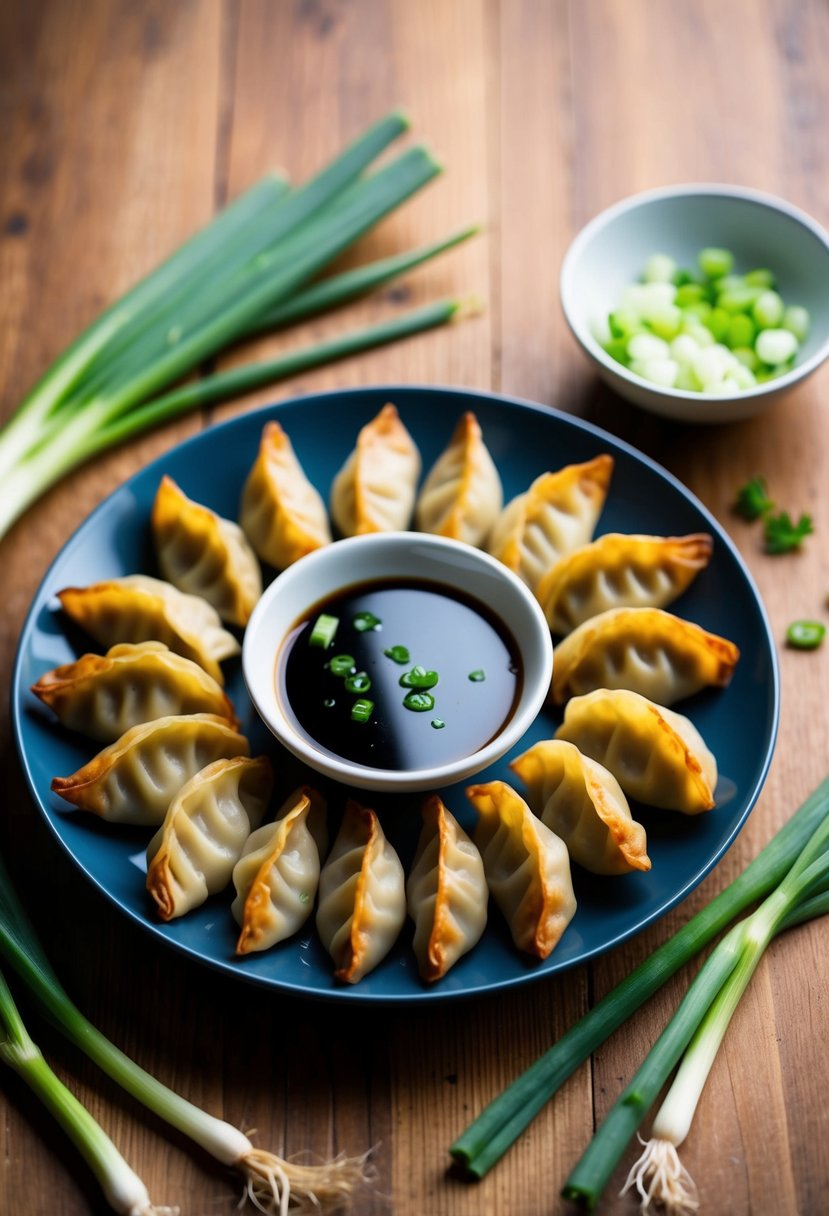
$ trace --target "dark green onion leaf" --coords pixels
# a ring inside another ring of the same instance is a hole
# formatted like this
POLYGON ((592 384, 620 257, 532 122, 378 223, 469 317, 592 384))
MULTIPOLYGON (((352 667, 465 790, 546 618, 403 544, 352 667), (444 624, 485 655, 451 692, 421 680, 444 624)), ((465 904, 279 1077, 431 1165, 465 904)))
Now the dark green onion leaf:
POLYGON ((469 681, 474 682, 483 682, 487 678, 483 669, 477 669, 477 670, 470 672, 468 676, 469 681))
POLYGON ((431 725, 434 729, 439 730, 445 728, 446 723, 442 719, 436 718, 432 720, 431 725))
POLYGON ((419 665, 415 665, 410 671, 403 674, 400 678, 399 683, 402 687, 420 689, 429 689, 435 686, 439 681, 438 673, 432 670, 428 670, 419 665))
POLYGON ((409 692, 403 701, 404 707, 415 712, 423 712, 433 710, 435 703, 435 699, 429 692, 409 692))

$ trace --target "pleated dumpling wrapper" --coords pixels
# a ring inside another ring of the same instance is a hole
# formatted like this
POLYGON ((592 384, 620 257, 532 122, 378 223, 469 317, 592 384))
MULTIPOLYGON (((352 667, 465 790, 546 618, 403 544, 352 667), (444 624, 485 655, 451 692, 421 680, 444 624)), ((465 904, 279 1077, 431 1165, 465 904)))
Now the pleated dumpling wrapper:
POLYGON ((601 875, 615 875, 650 870, 645 829, 633 819, 626 797, 614 776, 601 765, 581 753, 573 744, 558 740, 545 740, 537 743, 511 763, 511 767, 527 788, 527 802, 545 825, 564 840, 572 860, 593 873, 601 875))
POLYGON ((662 706, 669 706, 707 686, 725 687, 729 682, 739 657, 739 650, 735 644, 663 609, 649 608, 620 608, 606 611, 582 624, 555 647, 551 692, 554 703, 563 704, 570 696, 586 694, 600 688, 625 689, 637 692, 662 706))
POLYGON ((320 876, 319 895, 316 925, 322 943, 334 961, 336 978, 351 983, 357 982, 376 967, 392 948, 406 919, 406 905, 404 871, 396 853, 384 834, 375 811, 348 800, 341 827, 320 876))
POLYGON ((224 889, 231 880, 233 869, 252 830, 260 824, 268 805, 274 778, 270 762, 265 756, 256 758, 241 757, 217 760, 199 772, 185 784, 170 804, 163 822, 147 848, 147 889, 154 900, 162 920, 169 921, 203 904, 208 897, 224 889))
POLYGON ((600 689, 586 695, 574 698, 567 705, 563 722, 555 736, 572 743, 611 772, 627 795, 647 805, 692 815, 713 809, 718 764, 690 719, 633 691, 600 689))
POLYGON ((308 479, 295 453, 289 438, 278 422, 270 421, 264 426, 257 458, 243 488, 239 520, 258 557, 281 571, 309 553, 331 542, 331 533, 326 508, 321 496, 308 479))
POLYGON ((151 526, 159 567, 165 579, 181 592, 202 597, 216 610, 222 620, 240 627, 245 626, 262 592, 262 575, 257 558, 240 526, 186 496, 173 479, 165 475, 159 485, 151 515, 151 526))
POLYGON ((535 592, 553 633, 567 634, 590 618, 613 608, 628 607, 664 608, 681 594, 708 563, 712 550, 712 540, 708 534, 693 534, 681 537, 663 537, 632 534, 608 533, 559 559, 542 578, 535 592))
POLYGON ((406 886, 408 912, 415 923, 414 948, 421 977, 430 982, 442 978, 459 959, 476 945, 484 930, 487 917, 488 889, 480 852, 437 795, 433 794, 426 799, 422 807, 423 825, 406 886))
POLYGON ((54 778, 50 788, 63 799, 110 822, 155 826, 161 825, 172 800, 186 782, 215 760, 249 755, 249 742, 224 719, 207 713, 185 716, 168 716, 132 727, 116 742, 107 747, 73 775, 65 778, 54 778))
POLYGON ((66 614, 102 645, 110 647, 120 642, 138 643, 153 640, 163 642, 172 651, 196 662, 219 684, 223 684, 223 675, 219 665, 222 660, 238 655, 240 647, 235 637, 223 628, 217 611, 200 597, 183 593, 166 581, 139 574, 104 581, 81 588, 70 587, 56 593, 66 614))
POLYGON ((240 929, 236 950, 241 955, 266 950, 296 933, 308 919, 313 909, 320 876, 320 860, 327 848, 326 804, 321 794, 307 786, 295 790, 281 807, 275 822, 265 824, 251 833, 233 870, 233 882, 237 892, 231 911, 240 929))
POLYGON ((330 505, 332 519, 341 533, 348 536, 377 532, 405 530, 409 525, 412 516, 421 464, 419 452, 393 404, 386 404, 376 417, 361 429, 355 448, 335 478, 331 488, 330 505))
POLYGON ((449 443, 428 474, 418 496, 415 512, 415 520, 418 530, 459 540, 474 546, 482 545, 502 510, 503 495, 500 477, 483 439, 482 430, 473 412, 466 412, 459 419, 449 443))
POLYGON ((535 591, 541 579, 559 558, 588 543, 591 539, 606 498, 613 468, 613 457, 602 454, 587 463, 570 465, 556 472, 548 472, 538 477, 526 492, 513 499, 503 510, 491 533, 488 543, 489 552, 516 573, 535 591))
POLYGON ((516 946, 543 959, 547 958, 560 939, 576 910, 568 853, 565 843, 534 815, 527 804, 510 785, 501 781, 467 787, 466 793, 480 817, 473 838, 481 853, 489 889, 506 919, 516 946))

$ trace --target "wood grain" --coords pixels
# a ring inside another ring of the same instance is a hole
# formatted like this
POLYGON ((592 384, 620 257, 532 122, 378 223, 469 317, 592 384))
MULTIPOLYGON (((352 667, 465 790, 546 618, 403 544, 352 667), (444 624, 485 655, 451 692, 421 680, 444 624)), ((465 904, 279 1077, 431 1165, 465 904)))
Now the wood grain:
MULTIPOLYGON (((786 625, 796 617, 825 618, 829 553, 827 368, 754 422, 709 428, 672 425, 635 411, 594 381, 566 329, 558 304, 558 268, 570 238, 599 209, 633 191, 684 180, 728 180, 774 191, 828 222, 829 9, 817 0, 679 0, 657 6, 618 0, 230 0, 8 0, 0 9, 0 279, 0 416, 5 416, 63 347, 102 307, 269 167, 281 164, 297 181, 311 173, 373 118, 400 103, 446 167, 440 179, 360 242, 355 261, 437 238, 478 219, 485 234, 374 297, 226 356, 222 365, 275 352, 447 294, 479 294, 487 311, 474 320, 310 374, 170 426, 80 469, 31 510, 0 545, 7 593, 0 623, 0 770, 6 795, 0 838, 61 977, 95 1022, 146 1067, 216 1114, 258 1132, 258 1142, 291 1153, 373 1152, 378 1184, 355 1204, 359 1213, 537 1216, 566 1209, 555 1197, 568 1169, 677 1003, 688 977, 678 977, 576 1074, 483 1184, 467 1185, 447 1172, 446 1147, 473 1115, 587 1008, 738 873, 824 775, 829 747, 829 647, 807 655, 782 646, 786 625), (31 807, 12 740, 6 709, 12 657, 27 606, 52 556, 92 507, 126 477, 190 432, 260 401, 340 386, 398 382, 455 384, 524 396, 582 416, 642 448, 686 482, 729 530, 758 582, 781 653, 782 706, 779 744, 764 792, 737 843, 695 893, 656 926, 590 966, 523 991, 423 1012, 396 1009, 356 1014, 225 984, 156 945, 112 911, 67 863, 31 807), (816 531, 798 555, 765 556, 758 530, 730 512, 736 486, 761 472, 780 506, 814 514, 816 531)), ((702 1212, 786 1216, 823 1211, 829 1180, 829 1119, 822 1096, 829 1085, 829 984, 823 924, 796 929, 774 944, 759 970, 715 1065, 683 1156, 701 1188, 702 1212)), ((109 1129, 158 1199, 196 1214, 233 1209, 236 1182, 159 1125, 38 1021, 38 1038, 59 1072, 109 1129)), ((91 1176, 19 1081, 3 1075, 0 1211, 63 1216, 106 1210, 91 1176)), ((599 1209, 614 1216, 636 1210, 614 1186, 599 1209)))

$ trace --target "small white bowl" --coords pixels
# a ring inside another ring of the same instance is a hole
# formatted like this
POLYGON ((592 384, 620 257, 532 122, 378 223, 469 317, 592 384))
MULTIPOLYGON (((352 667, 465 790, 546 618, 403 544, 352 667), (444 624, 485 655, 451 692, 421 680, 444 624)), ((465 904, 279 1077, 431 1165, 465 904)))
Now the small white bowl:
POLYGON ((561 268, 560 291, 563 312, 574 335, 604 381, 625 398, 648 411, 676 420, 705 423, 741 420, 756 415, 813 372, 829 356, 829 237, 822 227, 801 210, 769 194, 727 185, 691 184, 658 189, 626 198, 598 215, 582 229, 568 250, 561 268), (681 266, 694 266, 699 250, 710 246, 725 247, 734 253, 736 273, 763 266, 773 270, 785 304, 806 306, 811 316, 811 329, 790 372, 729 397, 661 387, 640 378, 605 352, 592 329, 618 306, 624 288, 639 279, 648 256, 657 252, 671 255, 681 266))
POLYGON ((488 554, 457 541, 423 533, 403 532, 374 534, 342 540, 318 550, 283 571, 264 592, 246 628, 242 656, 243 674, 251 700, 266 726, 287 749, 314 770, 347 785, 370 790, 417 791, 440 787, 472 776, 505 754, 528 730, 548 695, 552 669, 552 643, 546 620, 534 596, 521 580, 488 554), (481 749, 448 763, 426 769, 390 770, 363 766, 322 750, 296 729, 278 695, 276 676, 278 653, 290 630, 317 604, 349 586, 400 578, 424 580, 456 588, 487 606, 506 626, 518 647, 523 673, 519 702, 499 733, 481 749))

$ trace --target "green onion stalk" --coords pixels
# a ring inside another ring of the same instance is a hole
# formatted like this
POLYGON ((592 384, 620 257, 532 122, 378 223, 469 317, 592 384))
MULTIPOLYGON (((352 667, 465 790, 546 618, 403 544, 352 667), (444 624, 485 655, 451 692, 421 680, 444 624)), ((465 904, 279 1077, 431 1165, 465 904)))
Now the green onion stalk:
POLYGON ((0 1059, 17 1073, 48 1109, 76 1146, 94 1174, 111 1208, 122 1216, 178 1216, 179 1208, 161 1207, 152 1204, 146 1186, 130 1167, 100 1125, 52 1071, 26 1029, 4 976, 0 972, 0 1023, 3 1033, 0 1043, 0 1059))
POLYGON ((653 1137, 662 1143, 649 1145, 629 1176, 625 1189, 634 1185, 647 1198, 646 1181, 657 1182, 649 1197, 671 1203, 675 1212, 693 1211, 694 1192, 687 1175, 681 1172, 677 1183, 673 1177, 674 1157, 667 1147, 675 1148, 687 1134, 702 1089, 731 1018, 767 946, 801 902, 824 892, 829 884, 829 851, 803 867, 798 860, 788 875, 751 916, 736 924, 716 947, 689 988, 681 1004, 634 1077, 618 1099, 565 1183, 562 1194, 593 1209, 620 1159, 684 1051, 684 1062, 658 1117, 653 1137))
MULTIPOLYGON (((450 1155, 469 1177, 481 1179, 504 1154, 576 1068, 687 962, 696 957, 718 934, 753 905, 771 894, 783 881, 793 866, 807 867, 829 847, 829 781, 827 777, 748 867, 727 887, 611 991, 485 1109, 450 1147, 450 1155)), ((818 915, 821 892, 811 895, 801 894, 802 910, 811 904, 818 915)), ((794 907, 787 912, 782 923, 789 924, 795 914, 794 907)))
MULTIPOLYGON (((274 1213, 334 1211, 348 1204, 357 1188, 372 1178, 365 1154, 354 1158, 342 1154, 330 1161, 311 1165, 286 1160, 269 1151, 256 1148, 242 1131, 192 1104, 154 1078, 114 1045, 80 1012, 61 985, 14 890, 6 870, 0 862, 0 954, 15 971, 56 1027, 131 1095, 226 1166, 237 1170, 242 1176, 245 1194, 260 1212, 274 1213)), ((86 1118, 44 1077, 43 1066, 34 1058, 31 1066, 22 1058, 29 1049, 19 1018, 0 987, 0 1015, 7 1026, 7 1045, 0 1044, 1 1057, 18 1068, 60 1119, 60 1109, 68 1112, 64 1122, 99 1176, 109 1166, 117 1175, 122 1170, 113 1157, 115 1150, 105 1146, 102 1132, 86 1118), (24 1045, 15 1050, 16 1041, 24 1045)), ((114 1205, 117 1211, 136 1216, 169 1210, 114 1205)))
POLYGON ((432 244, 319 280, 318 276, 362 235, 436 176, 442 168, 426 148, 413 146, 381 168, 369 171, 374 159, 409 126, 405 117, 394 111, 366 131, 310 181, 296 188, 274 173, 255 185, 106 311, 61 355, 0 431, 0 539, 25 509, 66 473, 103 449, 189 410, 273 382, 282 377, 425 329, 461 314, 456 302, 439 304, 287 354, 278 359, 240 367, 175 388, 182 379, 232 345, 359 297, 469 238, 478 230, 472 226, 432 244))

